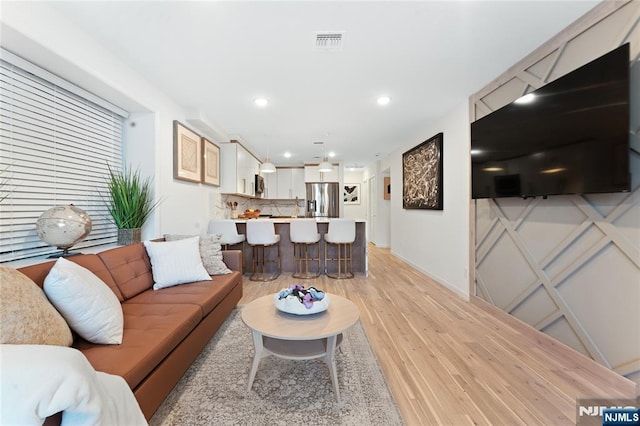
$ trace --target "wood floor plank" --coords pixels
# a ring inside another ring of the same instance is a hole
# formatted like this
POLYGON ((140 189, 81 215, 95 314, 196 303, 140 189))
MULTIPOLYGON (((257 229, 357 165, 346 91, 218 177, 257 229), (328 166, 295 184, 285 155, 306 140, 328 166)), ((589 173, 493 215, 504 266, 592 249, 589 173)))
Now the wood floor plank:
POLYGON ((369 277, 359 274, 352 280, 335 280, 322 276, 312 280, 299 280, 283 275, 274 281, 266 283, 254 282, 244 279, 244 295, 240 303, 244 304, 294 283, 310 285, 347 298, 354 302, 360 310, 360 319, 406 425, 525 425, 574 424, 576 397, 636 397, 635 384, 548 336, 543 334, 494 307, 474 298, 468 301, 391 255, 388 250, 369 245, 369 277))

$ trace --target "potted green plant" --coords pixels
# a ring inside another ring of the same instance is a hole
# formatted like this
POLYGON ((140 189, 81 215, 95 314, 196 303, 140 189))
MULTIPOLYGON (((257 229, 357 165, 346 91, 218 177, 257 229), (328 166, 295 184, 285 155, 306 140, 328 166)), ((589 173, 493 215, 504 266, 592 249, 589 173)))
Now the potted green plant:
POLYGON ((113 170, 109 166, 109 175, 107 179, 107 194, 103 196, 110 214, 118 229, 118 244, 123 245, 133 244, 141 241, 141 228, 150 215, 158 206, 161 200, 153 201, 150 178, 143 179, 140 175, 140 171, 125 167, 122 172, 113 170))

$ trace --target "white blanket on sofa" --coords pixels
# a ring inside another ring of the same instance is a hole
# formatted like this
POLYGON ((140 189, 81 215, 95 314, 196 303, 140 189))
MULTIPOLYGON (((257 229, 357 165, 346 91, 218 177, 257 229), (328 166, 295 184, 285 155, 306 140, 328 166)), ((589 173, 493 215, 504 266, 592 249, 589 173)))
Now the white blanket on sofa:
POLYGON ((31 345, 0 345, 0 425, 23 425, 42 424, 46 417, 62 411, 62 425, 147 425, 146 421, 130 388, 122 377, 95 371, 83 354, 75 349, 57 346, 31 345))

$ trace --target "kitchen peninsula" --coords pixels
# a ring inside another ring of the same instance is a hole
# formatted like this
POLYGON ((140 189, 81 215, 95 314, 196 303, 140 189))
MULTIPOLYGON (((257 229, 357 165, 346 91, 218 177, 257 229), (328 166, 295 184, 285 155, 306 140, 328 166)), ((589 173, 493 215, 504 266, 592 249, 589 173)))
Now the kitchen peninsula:
MULTIPOLYGON (((271 218, 275 226, 275 232, 280 235, 280 248, 281 270, 283 274, 290 274, 294 272, 295 268, 293 252, 293 244, 290 239, 289 229, 292 218, 271 218)), ((367 274, 367 262, 366 227, 366 222, 362 220, 356 220, 356 238, 353 244, 353 250, 352 254, 353 262, 353 272, 367 274)), ((321 235, 320 250, 322 262, 321 267, 323 267, 324 257, 324 235, 327 233, 329 220, 324 218, 317 219, 318 227, 318 231, 321 235)), ((250 272, 252 263, 252 249, 247 243, 244 255, 245 271, 250 272)), ((246 234, 246 222, 253 219, 240 219, 235 220, 237 229, 239 234, 246 234)), ((333 253, 334 247, 329 247, 329 256, 334 257, 333 253)))

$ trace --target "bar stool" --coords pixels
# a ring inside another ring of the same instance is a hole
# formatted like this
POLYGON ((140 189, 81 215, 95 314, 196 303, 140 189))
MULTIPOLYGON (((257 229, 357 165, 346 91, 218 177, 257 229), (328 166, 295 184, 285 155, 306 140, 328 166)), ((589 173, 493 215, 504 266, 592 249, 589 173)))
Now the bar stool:
POLYGON ((328 277, 340 279, 354 277, 352 270, 352 246, 355 240, 355 236, 356 232, 354 219, 329 219, 328 232, 324 235, 325 245, 325 260, 324 265, 325 273, 328 277), (327 249, 329 244, 337 246, 337 257, 333 258, 328 257, 327 249), (328 267, 330 261, 337 261, 337 273, 330 273, 328 267))
POLYGON ((317 228, 317 223, 315 219, 293 219, 290 223, 290 239, 293 244, 295 271, 292 275, 295 278, 309 279, 318 277, 321 273, 320 260, 320 241, 321 237, 317 228), (309 272, 309 261, 317 262, 317 272, 309 272), (316 257, 309 257, 309 247, 316 245, 316 257))
POLYGON ((208 228, 208 234, 217 234, 221 235, 220 240, 220 244, 225 247, 223 249, 228 250, 229 246, 233 246, 242 243, 242 250, 244 253, 244 243, 246 238, 244 234, 238 234, 236 224, 233 220, 217 219, 213 219, 209 221, 208 228))
POLYGON ((263 281, 263 282, 275 280, 280 274, 281 269, 279 244, 281 236, 275 233, 275 226, 271 220, 259 219, 249 219, 246 224, 246 234, 248 244, 252 246, 252 274, 249 279, 252 281, 263 281), (276 255, 275 259, 267 259, 265 256, 265 250, 275 246, 276 250, 276 255), (267 266, 270 262, 276 264, 276 272, 272 274, 267 274, 267 266))

